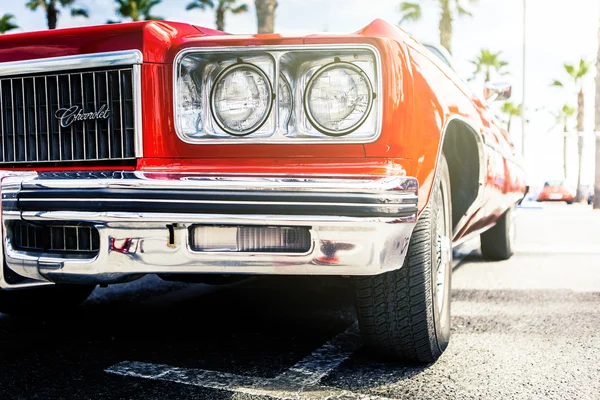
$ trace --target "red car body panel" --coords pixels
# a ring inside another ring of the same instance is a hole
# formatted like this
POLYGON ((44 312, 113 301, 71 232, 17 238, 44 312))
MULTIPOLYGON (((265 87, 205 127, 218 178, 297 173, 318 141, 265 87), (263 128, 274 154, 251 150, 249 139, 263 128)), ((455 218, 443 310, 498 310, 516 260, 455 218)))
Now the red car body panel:
MULTIPOLYGON (((357 33, 342 36, 316 35, 293 37, 272 35, 235 36, 186 24, 166 22, 145 22, 7 35, 0 37, 0 63, 43 58, 137 49, 143 53, 142 85, 143 157, 125 168, 147 171, 215 173, 239 175, 312 175, 327 176, 392 175, 417 177, 419 184, 419 212, 426 206, 441 151, 443 135, 450 121, 457 118, 471 127, 482 140, 482 205, 465 217, 466 222, 455 235, 455 240, 469 232, 488 226, 526 193, 524 173, 515 158, 515 149, 508 135, 497 126, 482 100, 470 91, 454 72, 404 32, 378 19, 357 33), (332 43, 369 44, 375 46, 381 55, 384 101, 382 131, 377 141, 366 144, 272 144, 228 144, 219 146, 184 143, 175 133, 173 102, 173 61, 181 50, 194 47, 251 46, 321 44, 332 43)), ((65 170, 78 168, 48 165, 34 168, 39 171, 57 169, 65 170)), ((90 170, 113 167, 85 167, 90 170)))

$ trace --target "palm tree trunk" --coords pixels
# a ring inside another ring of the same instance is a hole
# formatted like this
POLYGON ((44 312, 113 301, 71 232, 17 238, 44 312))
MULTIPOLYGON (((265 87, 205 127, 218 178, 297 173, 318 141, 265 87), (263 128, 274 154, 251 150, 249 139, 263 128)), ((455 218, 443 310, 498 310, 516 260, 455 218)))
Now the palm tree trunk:
MULTIPOLYGON (((596 209, 600 209, 600 150, 600 134, 599 136, 596 130, 595 137, 595 144, 596 148, 595 153, 595 176, 594 187, 593 208, 596 209)), ((595 111, 598 112, 598 110, 595 111)))
POLYGON ((440 35, 440 44, 446 48, 450 54, 452 53, 451 49, 452 35, 452 18, 449 1, 447 1, 442 3, 442 13, 439 25, 440 35))
POLYGON ((581 189, 580 191, 582 165, 583 141, 584 119, 584 99, 583 88, 581 88, 578 94, 578 106, 577 117, 578 157, 578 169, 577 182, 575 202, 581 201, 581 189))
POLYGON ((136 22, 140 20, 140 13, 139 11, 137 2, 133 1, 135 2, 130 2, 130 8, 131 6, 130 15, 132 21, 136 22))
POLYGON ((258 32, 259 34, 266 33, 273 33, 274 31, 275 10, 277 6, 277 0, 255 0, 255 4, 257 16, 258 32))
POLYGON ((57 11, 55 2, 50 2, 50 3, 47 8, 47 18, 48 28, 51 30, 56 29, 57 25, 58 12, 57 11))
POLYGON ((509 115, 507 125, 507 132, 510 132, 511 125, 512 119, 512 115, 509 115))
MULTIPOLYGON (((595 94, 595 136, 595 167, 594 190, 594 194, 593 209, 600 209, 600 136, 598 136, 598 132, 600 132, 600 41, 597 54, 596 66, 597 72, 595 80, 596 91, 595 94)), ((599 27, 598 36, 600 39, 600 29, 599 27)))
POLYGON ((566 117, 564 122, 563 141, 563 166, 564 178, 566 182, 567 176, 567 125, 567 121, 566 117))
POLYGON ((224 18, 225 11, 222 7, 218 7, 216 11, 216 22, 217 30, 222 31, 224 31, 225 27, 225 23, 224 18))
POLYGON ((578 134, 578 169, 577 184, 577 188, 575 202, 580 202, 582 198, 582 194, 580 189, 581 183, 582 164, 583 158, 582 159, 583 147, 583 134, 578 134))

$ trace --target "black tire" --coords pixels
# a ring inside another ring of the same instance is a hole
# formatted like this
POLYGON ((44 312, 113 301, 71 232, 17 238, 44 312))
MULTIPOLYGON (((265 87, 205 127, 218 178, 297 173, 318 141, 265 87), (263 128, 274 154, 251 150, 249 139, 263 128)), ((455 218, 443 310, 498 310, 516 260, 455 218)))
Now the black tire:
POLYGON ((0 290, 0 312, 15 316, 48 316, 65 314, 75 309, 89 297, 96 286, 82 285, 56 285, 36 288, 14 290, 0 290))
POLYGON ((452 231, 451 220, 450 181, 448 167, 442 155, 438 173, 431 195, 429 203, 422 212, 410 240, 408 252, 403 265, 400 269, 379 275, 355 278, 357 313, 363 339, 366 346, 375 352, 380 359, 413 363, 431 363, 438 359, 448 345, 450 334, 450 294, 452 261, 451 256, 451 237, 452 231), (444 240, 448 257, 443 264, 442 252, 444 240), (440 213, 444 214, 439 224, 440 213), (441 286, 438 292, 438 278, 441 286))
POLYGON ((566 201, 567 206, 568 205, 572 205, 573 203, 573 201, 566 201))
POLYGON ((481 235, 481 250, 484 258, 497 261, 509 259, 514 253, 514 245, 516 238, 516 226, 514 217, 515 213, 514 207, 510 207, 498 220, 495 226, 482 234, 481 235))

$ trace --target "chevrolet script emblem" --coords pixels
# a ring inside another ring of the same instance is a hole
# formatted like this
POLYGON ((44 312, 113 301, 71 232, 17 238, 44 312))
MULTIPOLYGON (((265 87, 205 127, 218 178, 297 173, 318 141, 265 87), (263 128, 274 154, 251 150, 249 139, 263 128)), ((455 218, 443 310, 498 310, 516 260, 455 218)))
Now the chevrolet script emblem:
POLYGON ((62 108, 57 110, 55 114, 56 117, 60 122, 61 127, 66 128, 70 127, 74 122, 82 121, 99 120, 103 119, 105 120, 109 118, 111 114, 111 110, 106 105, 102 105, 98 111, 86 113, 78 106, 75 105, 69 108, 62 108))

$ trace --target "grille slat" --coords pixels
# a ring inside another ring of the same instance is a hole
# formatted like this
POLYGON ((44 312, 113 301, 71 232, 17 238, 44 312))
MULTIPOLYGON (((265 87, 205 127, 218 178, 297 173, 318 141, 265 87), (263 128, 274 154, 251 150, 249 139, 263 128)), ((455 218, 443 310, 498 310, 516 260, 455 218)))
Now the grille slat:
POLYGON ((86 70, 64 73, 40 74, 33 76, 0 78, 0 163, 26 163, 119 160, 135 158, 135 135, 133 77, 133 66, 90 71, 86 70), (95 119, 82 114, 98 113, 95 119))
POLYGON ((37 79, 33 78, 33 83, 32 87, 33 91, 33 99, 34 103, 33 107, 34 119, 34 123, 35 147, 34 149, 36 161, 39 161, 40 148, 38 136, 39 136, 38 117, 38 112, 37 114, 38 106, 37 99, 36 84, 36 80, 37 79))
POLYGON ((15 130, 16 132, 15 115, 15 103, 14 88, 14 84, 12 80, 10 81, 11 89, 11 108, 12 122, 11 129, 13 148, 12 146, 13 154, 13 159, 8 161, 16 161, 17 159, 17 146, 16 135, 15 130))

